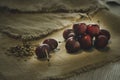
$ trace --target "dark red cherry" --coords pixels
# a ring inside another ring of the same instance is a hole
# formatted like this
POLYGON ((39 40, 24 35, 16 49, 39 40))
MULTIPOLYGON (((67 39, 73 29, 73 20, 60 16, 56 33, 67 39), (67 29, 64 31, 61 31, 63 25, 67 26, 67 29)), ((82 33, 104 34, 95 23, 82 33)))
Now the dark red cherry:
POLYGON ((105 30, 106 29, 101 29, 100 32, 99 36, 100 35, 105 35, 108 39, 109 40, 111 36, 109 31, 105 30))
POLYGON ((85 33, 87 28, 87 25, 85 23, 82 23, 78 24, 74 24, 73 26, 73 30, 74 32, 77 36, 85 33))
POLYGON ((47 39, 43 41, 43 44, 48 44, 50 48, 50 50, 53 50, 57 48, 58 44, 58 42, 54 39, 47 39))
POLYGON ((35 52, 37 57, 40 58, 45 58, 49 57, 50 48, 48 44, 42 44, 36 48, 35 52))
POLYGON ((73 30, 71 29, 66 29, 65 31, 64 29, 63 36, 63 37, 65 40, 68 39, 68 35, 71 33, 73 33, 73 30))
POLYGON ((87 33, 91 36, 93 37, 99 35, 100 29, 98 25, 96 24, 91 24, 87 26, 87 33))
POLYGON ((85 49, 90 49, 92 47, 93 43, 91 42, 93 42, 91 36, 87 34, 85 35, 81 37, 80 36, 78 40, 80 43, 82 48, 85 49))
POLYGON ((65 47, 67 51, 67 52, 72 53, 76 52, 80 50, 80 43, 77 41, 72 37, 68 38, 66 42, 65 47))
POLYGON ((108 38, 104 35, 100 35, 96 37, 94 42, 94 46, 99 49, 105 48, 107 46, 108 42, 108 38))

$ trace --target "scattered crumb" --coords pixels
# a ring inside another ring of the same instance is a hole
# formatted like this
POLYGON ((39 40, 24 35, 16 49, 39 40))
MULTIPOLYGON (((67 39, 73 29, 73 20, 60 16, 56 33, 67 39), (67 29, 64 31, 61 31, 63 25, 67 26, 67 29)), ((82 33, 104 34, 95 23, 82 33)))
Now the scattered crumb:
POLYGON ((6 51, 8 52, 4 54, 7 54, 8 56, 12 55, 18 57, 25 57, 32 56, 34 53, 34 49, 30 42, 23 42, 23 44, 21 45, 17 45, 13 47, 11 47, 6 51))

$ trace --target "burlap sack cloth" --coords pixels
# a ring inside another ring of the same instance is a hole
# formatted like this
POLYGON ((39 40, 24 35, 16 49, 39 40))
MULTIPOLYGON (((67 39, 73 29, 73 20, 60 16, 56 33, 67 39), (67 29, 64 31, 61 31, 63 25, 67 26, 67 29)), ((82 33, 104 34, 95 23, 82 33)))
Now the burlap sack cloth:
POLYGON ((1 38, 0 45, 1 45, 0 52, 0 76, 2 79, 13 80, 31 80, 50 79, 54 79, 58 80, 59 79, 61 80, 90 70, 95 69, 104 65, 108 63, 118 61, 120 58, 120 53, 119 47, 120 49, 119 41, 120 31, 119 33, 120 27, 120 17, 117 16, 104 9, 99 9, 101 10, 94 10, 93 13, 91 11, 90 17, 93 19, 90 21, 88 16, 84 13, 56 13, 58 14, 49 13, 45 14, 41 13, 36 13, 32 14, 26 13, 4 13, 6 14, 1 13, 0 16, 0 40, 1 38), (86 22, 87 24, 91 23, 95 23, 100 24, 100 27, 109 30, 111 34, 111 38, 108 47, 103 50, 98 50, 94 49, 94 48, 88 51, 86 51, 82 50, 75 54, 70 54, 66 52, 64 38, 63 40, 62 34, 64 29, 68 28, 72 28, 72 24, 77 22, 86 22), (43 42, 42 41, 47 38, 53 38, 59 41, 63 42, 58 44, 60 45, 57 47, 61 49, 60 50, 52 52, 51 51, 51 55, 50 62, 39 60, 36 57, 36 55, 33 56, 28 58, 25 62, 26 58, 19 58, 5 55, 6 49, 13 46, 17 44, 21 44, 21 41, 18 40, 24 39, 31 40, 32 44, 36 45, 43 42), (20 59, 19 61, 17 60, 20 59))

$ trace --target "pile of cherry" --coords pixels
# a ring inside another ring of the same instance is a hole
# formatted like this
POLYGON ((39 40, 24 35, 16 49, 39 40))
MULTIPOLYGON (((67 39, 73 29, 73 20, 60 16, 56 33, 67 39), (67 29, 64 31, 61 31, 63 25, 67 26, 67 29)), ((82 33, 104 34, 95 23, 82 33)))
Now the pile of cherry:
POLYGON ((44 40, 42 44, 37 47, 35 51, 36 54, 39 59, 42 58, 47 58, 48 62, 49 60, 49 58, 50 54, 49 56, 50 51, 52 51, 57 48, 58 44, 58 42, 54 39, 51 38, 44 40))
MULTIPOLYGON (((66 42, 65 47, 68 53, 74 53, 80 50, 81 49, 86 49, 86 50, 90 49, 94 47, 97 49, 103 49, 107 46, 110 39, 110 35, 109 31, 108 31, 104 29, 100 29, 99 25, 95 24, 90 24, 88 25, 84 23, 77 23, 79 24, 74 24, 73 27, 73 29, 68 29, 64 30, 63 34, 63 38, 64 38, 66 42)), ((52 38, 48 39, 47 39, 43 41, 43 43, 36 48, 35 52, 38 58, 46 58, 49 62, 49 55, 50 51, 52 51, 57 48, 58 44, 58 42, 54 39, 50 39, 52 38)))
POLYGON ((85 49, 87 50, 93 48, 91 47, 95 47, 97 49, 102 49, 106 47, 108 43, 110 38, 110 34, 109 31, 108 31, 104 29, 100 29, 99 25, 95 24, 91 24, 87 25, 84 23, 77 23, 79 24, 74 24, 73 27, 73 29, 68 29, 64 30, 63 35, 64 39, 66 40, 66 44, 65 47, 67 51, 67 52, 72 53, 79 51, 81 49, 85 49))

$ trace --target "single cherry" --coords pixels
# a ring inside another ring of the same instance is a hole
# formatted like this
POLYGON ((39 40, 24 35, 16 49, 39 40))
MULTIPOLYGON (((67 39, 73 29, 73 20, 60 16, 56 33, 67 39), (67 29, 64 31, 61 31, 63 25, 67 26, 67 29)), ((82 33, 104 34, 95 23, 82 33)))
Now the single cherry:
POLYGON ((82 48, 85 49, 90 49, 92 47, 93 43, 91 42, 93 42, 91 36, 87 34, 85 35, 84 35, 78 38, 78 40, 80 43, 82 48))
POLYGON ((48 44, 50 48, 50 50, 53 50, 57 48, 58 44, 58 42, 54 39, 47 39, 43 41, 43 44, 48 44))
POLYGON ((47 58, 49 61, 49 56, 50 48, 48 44, 42 44, 36 48, 35 52, 37 57, 40 58, 47 58))
POLYGON ((96 24, 91 24, 87 26, 87 33, 92 37, 99 35, 100 29, 98 25, 96 24))
POLYGON ((106 47, 108 43, 108 38, 104 35, 100 35, 96 37, 94 42, 94 46, 98 49, 101 49, 106 47))
POLYGON ((100 32, 99 36, 100 35, 105 35, 108 39, 109 40, 111 36, 109 31, 105 30, 106 29, 101 29, 100 32))
POLYGON ((68 38, 66 42, 65 47, 67 51, 67 52, 72 53, 76 52, 80 50, 80 43, 77 41, 72 37, 68 38))
POLYGON ((73 26, 73 30, 74 32, 77 36, 85 33, 87 28, 87 25, 85 23, 82 23, 78 24, 74 24, 73 26))
POLYGON ((63 33, 63 37, 66 41, 69 37, 67 36, 71 33, 73 33, 73 30, 71 29, 67 29, 66 30, 65 29, 63 33))

